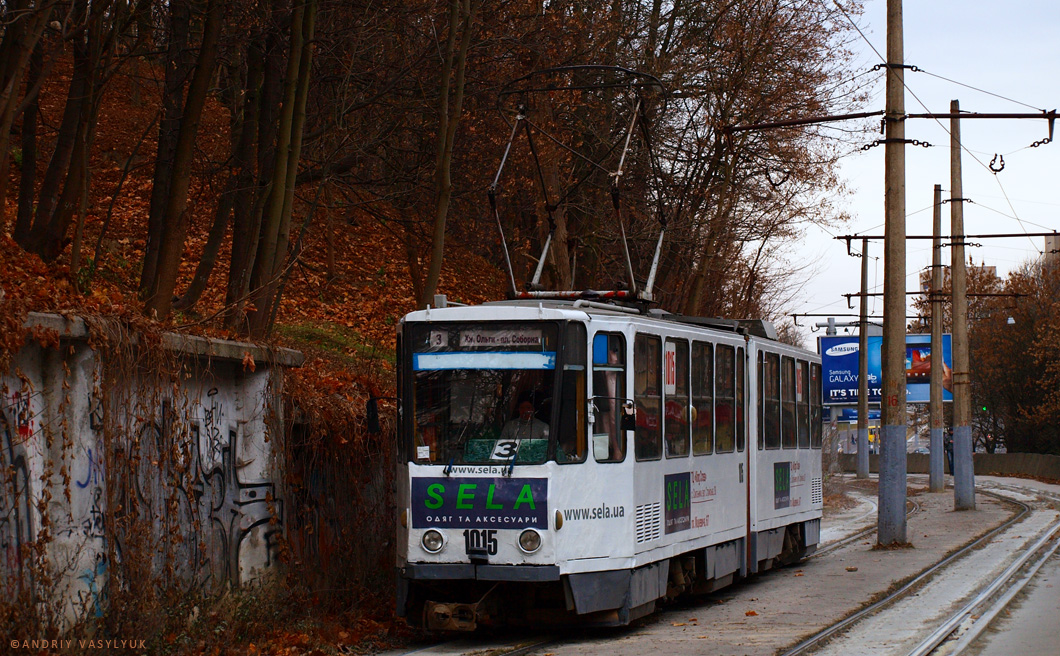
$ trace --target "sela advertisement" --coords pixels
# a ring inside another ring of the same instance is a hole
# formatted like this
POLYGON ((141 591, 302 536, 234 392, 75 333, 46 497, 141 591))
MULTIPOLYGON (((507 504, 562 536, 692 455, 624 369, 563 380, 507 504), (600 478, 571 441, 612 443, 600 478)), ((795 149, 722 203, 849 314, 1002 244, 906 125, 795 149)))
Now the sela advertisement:
POLYGON ((791 507, 791 462, 774 463, 774 509, 779 509, 791 507))
POLYGON ((477 528, 520 529, 528 527, 548 529, 547 478, 463 478, 448 477, 444 478, 412 478, 412 528, 477 528))
MULTIPOLYGON (((819 337, 819 348, 822 358, 822 397, 824 405, 854 404, 858 402, 859 373, 859 341, 857 336, 819 337)), ((934 359, 931 352, 930 335, 923 334, 906 335, 906 382, 908 403, 928 403, 930 399, 930 374, 934 359)), ((870 336, 867 340, 867 367, 868 403, 880 403, 882 382, 882 336, 870 336)), ((943 386, 943 402, 952 402, 952 362, 950 334, 943 334, 942 346, 943 386)))
POLYGON ((664 530, 665 534, 688 530, 691 525, 691 476, 689 472, 671 474, 664 476, 665 493, 664 530))

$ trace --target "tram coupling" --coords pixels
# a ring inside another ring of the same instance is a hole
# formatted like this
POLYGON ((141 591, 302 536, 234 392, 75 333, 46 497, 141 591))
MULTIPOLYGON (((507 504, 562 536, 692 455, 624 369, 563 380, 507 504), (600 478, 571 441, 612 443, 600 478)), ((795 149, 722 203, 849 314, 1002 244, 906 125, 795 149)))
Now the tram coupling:
POLYGON ((434 630, 457 631, 474 631, 477 627, 478 603, 470 604, 461 603, 433 602, 427 601, 424 608, 425 622, 428 629, 434 630))

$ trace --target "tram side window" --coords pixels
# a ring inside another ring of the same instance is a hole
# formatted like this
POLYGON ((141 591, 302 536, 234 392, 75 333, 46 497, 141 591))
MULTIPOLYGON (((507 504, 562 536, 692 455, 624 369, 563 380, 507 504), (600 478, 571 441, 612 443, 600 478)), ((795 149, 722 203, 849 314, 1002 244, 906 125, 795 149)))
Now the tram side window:
POLYGON ((736 358, 736 413, 735 417, 736 423, 736 446, 738 451, 742 452, 745 450, 746 438, 746 418, 745 391, 746 373, 745 352, 743 348, 738 348, 736 358))
POLYGON ((780 354, 766 352, 764 357, 763 388, 764 403, 763 416, 763 424, 765 448, 770 449, 779 449, 781 444, 780 414, 781 410, 780 395, 780 354))
POLYGON ((822 398, 821 365, 815 363, 811 363, 810 368, 810 379, 811 413, 810 417, 811 435, 811 446, 814 448, 822 448, 822 398))
POLYGON ((716 451, 721 454, 734 451, 735 441, 735 348, 728 345, 718 345, 716 352, 716 382, 715 386, 716 402, 716 413, 715 417, 716 431, 716 451))
POLYGON ((586 332, 583 324, 575 322, 567 323, 563 345, 562 377, 560 387, 560 401, 555 459, 559 463, 577 463, 584 462, 588 452, 585 415, 586 401, 586 332))
POLYGON ((793 358, 785 357, 782 360, 781 378, 782 388, 782 444, 784 448, 794 448, 798 446, 797 437, 796 414, 796 394, 795 363, 793 358))
POLYGON ((593 399, 595 411, 593 427, 593 447, 594 459, 598 462, 620 462, 624 460, 626 449, 626 433, 620 429, 621 423, 621 409, 626 397, 625 341, 621 334, 611 334, 599 333, 594 336, 593 345, 593 399))
POLYGON ((689 391, 688 342, 681 340, 667 340, 664 355, 664 382, 665 409, 664 416, 664 435, 667 457, 683 457, 689 455, 690 404, 689 391))
POLYGON ((798 448, 810 448, 810 405, 809 382, 809 367, 806 362, 799 360, 796 364, 796 388, 798 435, 798 448))
POLYGON ((691 367, 692 381, 691 385, 693 408, 691 416, 692 422, 692 443, 694 455, 707 455, 713 452, 713 355, 711 343, 693 342, 691 367))
POLYGON ((757 404, 756 409, 758 450, 765 450, 765 389, 764 364, 764 353, 758 350, 756 359, 757 365, 756 374, 757 404))
POLYGON ((659 337, 639 334, 635 337, 634 352, 634 398, 636 406, 635 455, 637 460, 649 460, 658 459, 661 455, 661 427, 660 423, 661 411, 661 341, 659 337))

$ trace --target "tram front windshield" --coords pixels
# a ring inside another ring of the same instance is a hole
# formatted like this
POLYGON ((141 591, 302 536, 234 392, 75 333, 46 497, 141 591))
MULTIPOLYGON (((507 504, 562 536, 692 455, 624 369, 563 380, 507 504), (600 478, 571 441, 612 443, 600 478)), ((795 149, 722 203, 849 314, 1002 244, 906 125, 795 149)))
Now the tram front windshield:
POLYGON ((410 326, 407 335, 411 353, 412 385, 412 446, 409 459, 417 463, 466 464, 507 464, 540 463, 557 453, 554 409, 559 402, 557 377, 558 327, 556 323, 535 322, 504 324, 438 324, 410 326))

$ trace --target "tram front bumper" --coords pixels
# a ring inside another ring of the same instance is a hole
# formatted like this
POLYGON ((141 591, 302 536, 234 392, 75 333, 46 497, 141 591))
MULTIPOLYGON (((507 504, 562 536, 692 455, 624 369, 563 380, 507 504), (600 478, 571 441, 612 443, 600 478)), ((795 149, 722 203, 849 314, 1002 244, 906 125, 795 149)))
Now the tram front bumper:
POLYGON ((453 564, 409 563, 399 569, 399 577, 412 580, 470 580, 493 581, 534 582, 560 581, 560 568, 555 565, 482 565, 457 563, 453 564))

